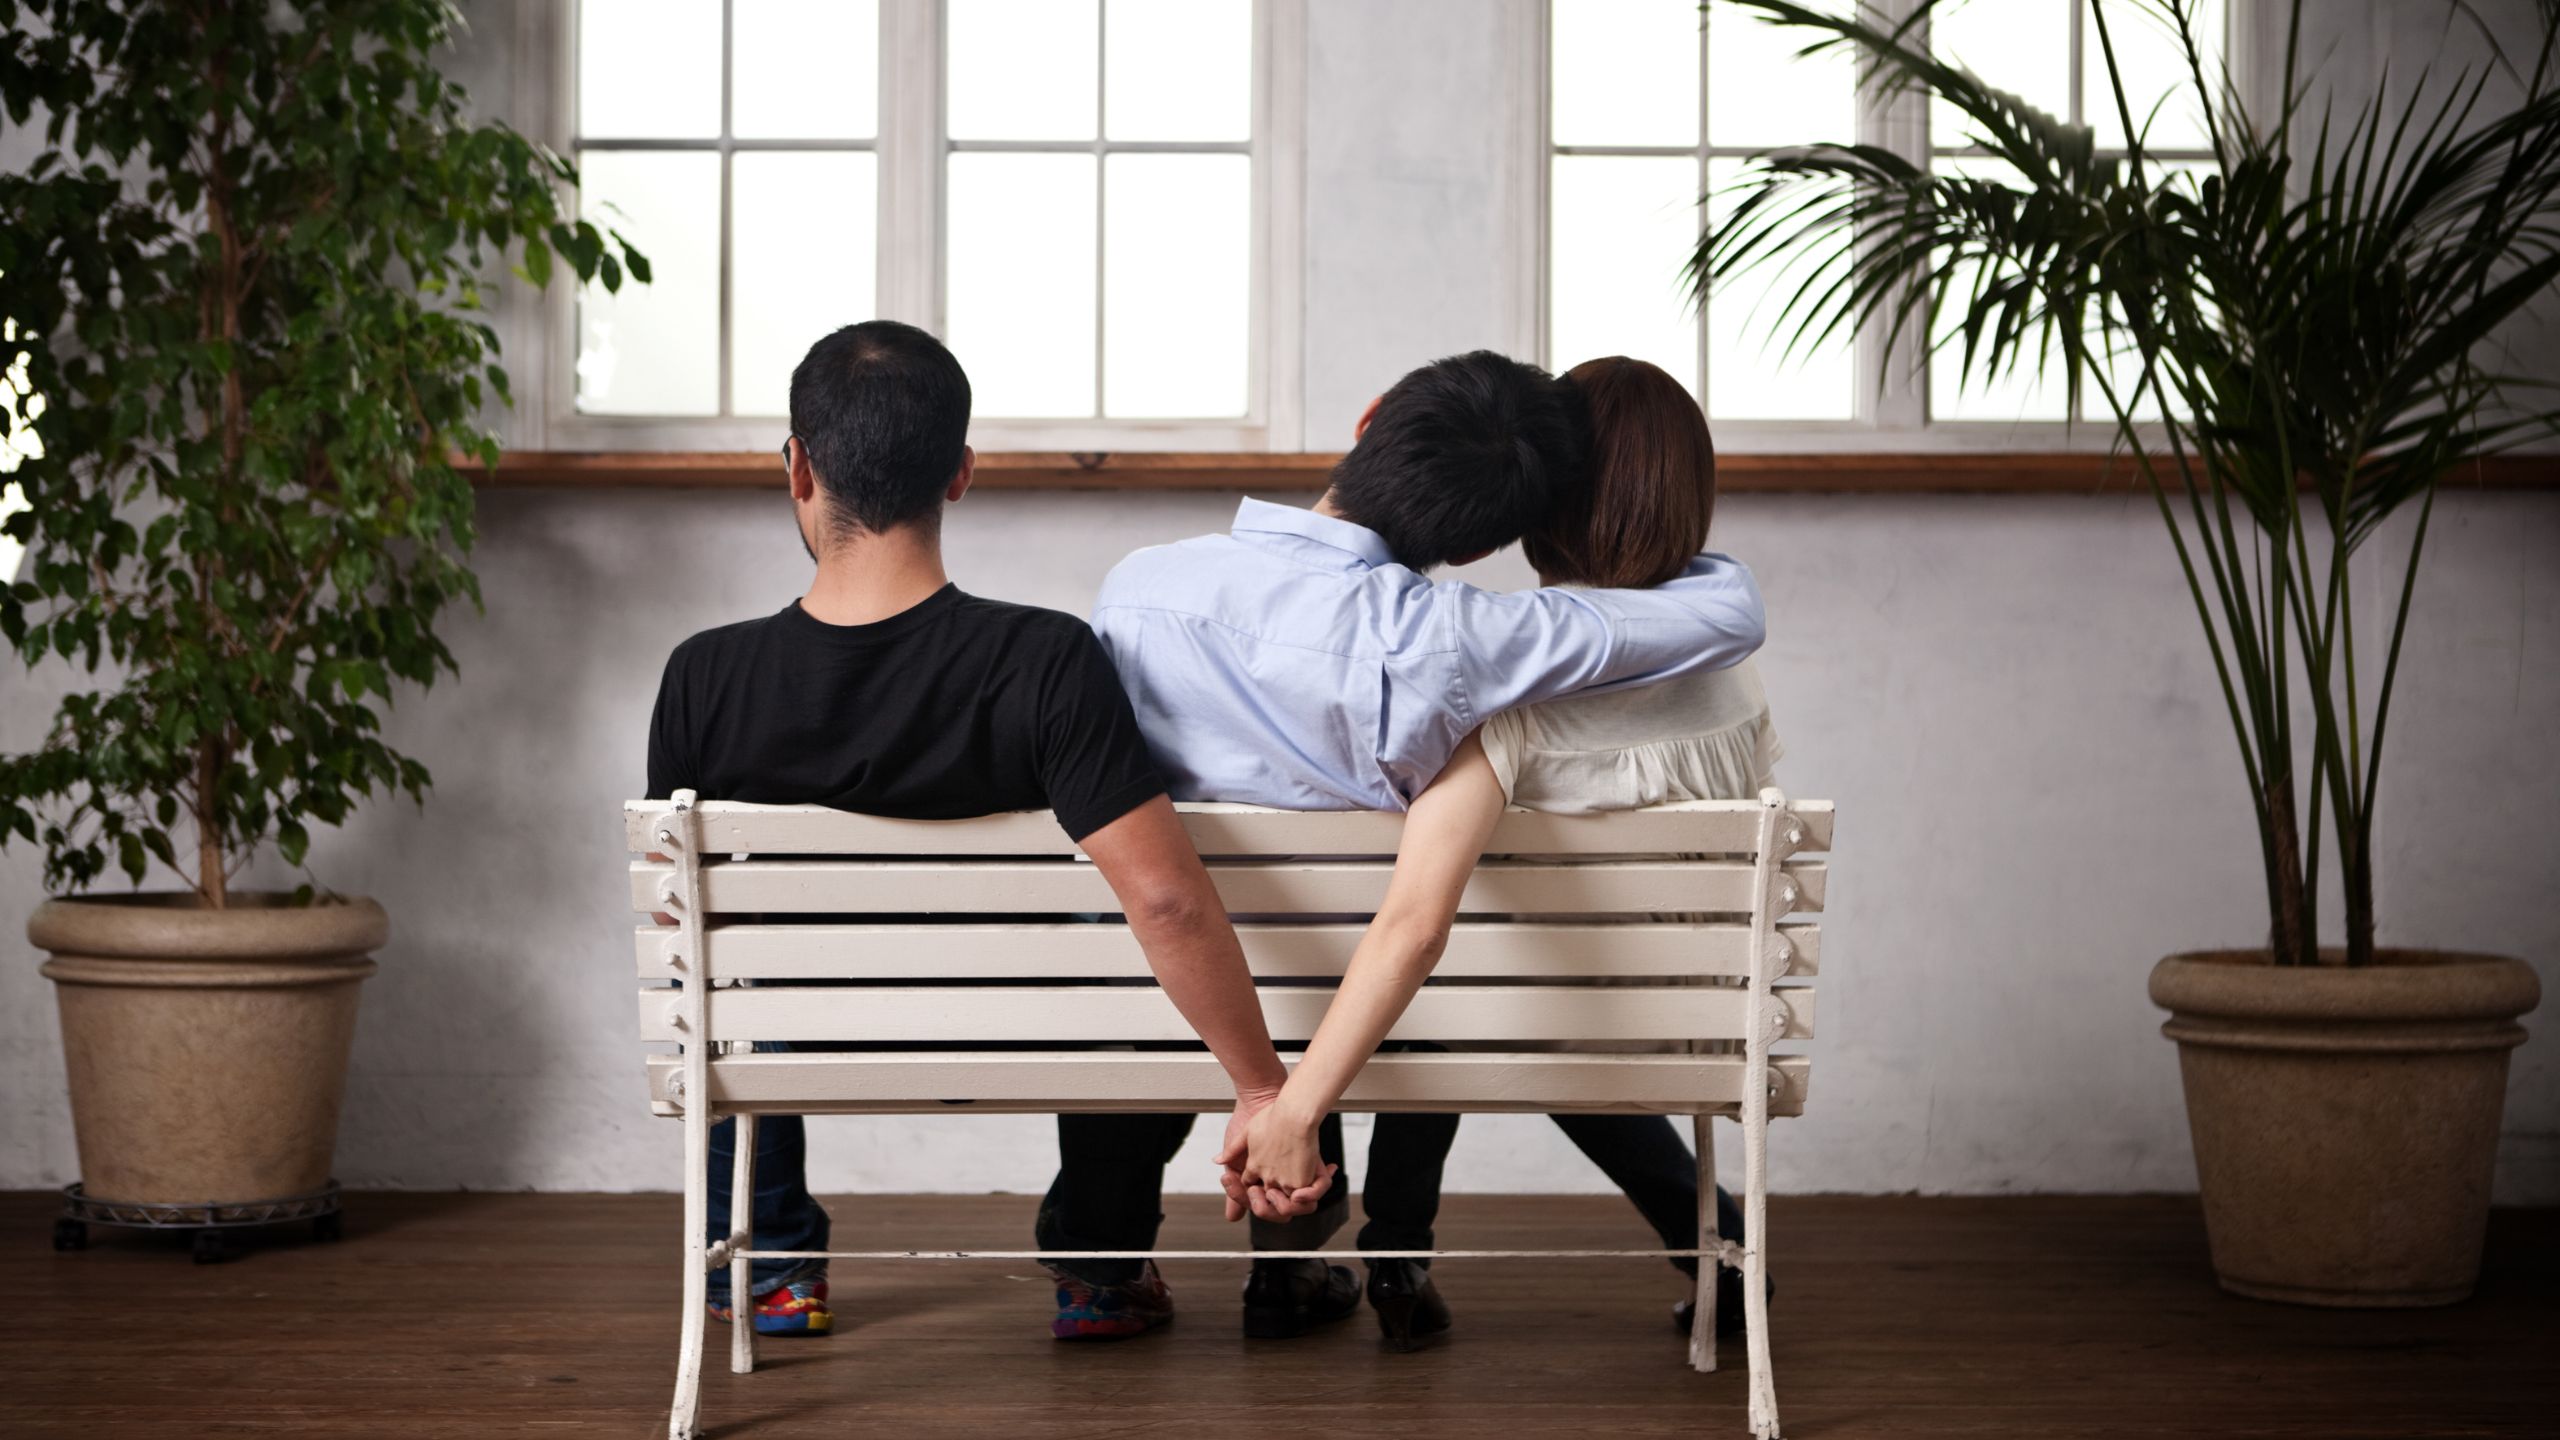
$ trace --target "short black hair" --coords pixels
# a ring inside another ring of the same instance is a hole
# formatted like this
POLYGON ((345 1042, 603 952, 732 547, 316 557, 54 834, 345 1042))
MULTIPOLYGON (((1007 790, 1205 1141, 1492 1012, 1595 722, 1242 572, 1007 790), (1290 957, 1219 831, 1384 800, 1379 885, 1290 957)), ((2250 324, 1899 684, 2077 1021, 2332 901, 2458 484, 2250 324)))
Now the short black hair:
POLYGON ((1511 543, 1546 516, 1577 478, 1587 443, 1587 424, 1570 386, 1539 368, 1490 351, 1477 351, 1436 361, 1407 374, 1385 393, 1364 434, 1332 471, 1330 486, 1335 509, 1382 536, 1398 561, 1420 571, 1511 543))
POLYGON ((792 374, 789 403, 792 432, 802 445, 838 526, 880 532, 923 517, 938 519, 944 491, 958 471, 970 420, 971 390, 966 374, 949 350, 924 330, 894 321, 872 320, 843 327, 814 343, 792 374))

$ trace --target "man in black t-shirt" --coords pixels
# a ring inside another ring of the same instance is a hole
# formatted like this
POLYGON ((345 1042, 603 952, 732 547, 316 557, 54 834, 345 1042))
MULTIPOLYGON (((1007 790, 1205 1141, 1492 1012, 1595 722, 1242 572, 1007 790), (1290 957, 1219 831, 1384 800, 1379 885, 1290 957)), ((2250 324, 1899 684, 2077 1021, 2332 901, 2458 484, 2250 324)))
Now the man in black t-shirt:
MULTIPOLYGON (((1048 808, 1110 884, 1162 987, 1236 1084, 1235 1133, 1286 1081, 1221 901, 1169 802, 1110 661, 1083 621, 1066 614, 972 597, 948 582, 940 551, 941 509, 968 489, 975 457, 965 444, 971 391, 959 364, 936 339, 907 325, 873 320, 819 340, 793 373, 785 457, 795 520, 817 571, 806 593, 776 614, 706 631, 682 643, 669 659, 653 716, 647 758, 649 796, 690 788, 705 799, 818 804, 885 816, 939 819, 1048 808)), ((798 1117, 772 1117, 759 1124, 754 1229, 764 1249, 825 1250, 829 1219, 805 1187, 803 1129, 798 1117)), ((1065 1249, 1148 1249, 1154 1216, 1120 1234, 1118 1192, 1144 1183, 1124 1157, 1102 1155, 1062 1181, 1043 1207, 1043 1232, 1073 1237, 1065 1249)), ((1059 1269, 1060 1338, 1114 1338, 1154 1327, 1172 1314, 1164 1284, 1150 1264, 1137 1278, 1100 1284, 1059 1269)), ((752 1320, 761 1334, 824 1333, 832 1328, 822 1262, 754 1261, 752 1320)), ((711 1240, 727 1235, 734 1123, 714 1127, 709 1167, 711 1240)), ((728 1274, 710 1275, 714 1314, 729 1318, 728 1274)), ((1312 1212, 1325 1181, 1290 1197, 1293 1208, 1312 1212)))

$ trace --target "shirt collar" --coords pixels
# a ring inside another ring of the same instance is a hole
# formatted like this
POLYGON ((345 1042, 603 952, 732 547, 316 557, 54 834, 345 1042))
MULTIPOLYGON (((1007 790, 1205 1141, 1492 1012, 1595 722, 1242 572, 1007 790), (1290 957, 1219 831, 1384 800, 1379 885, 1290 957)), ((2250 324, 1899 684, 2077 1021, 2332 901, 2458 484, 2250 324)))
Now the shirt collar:
POLYGON ((1269 503, 1248 497, 1241 500, 1231 529, 1238 538, 1265 535, 1283 535, 1309 541, 1340 553, 1349 561, 1373 568, 1397 563, 1384 538, 1368 528, 1343 519, 1292 506, 1269 503))

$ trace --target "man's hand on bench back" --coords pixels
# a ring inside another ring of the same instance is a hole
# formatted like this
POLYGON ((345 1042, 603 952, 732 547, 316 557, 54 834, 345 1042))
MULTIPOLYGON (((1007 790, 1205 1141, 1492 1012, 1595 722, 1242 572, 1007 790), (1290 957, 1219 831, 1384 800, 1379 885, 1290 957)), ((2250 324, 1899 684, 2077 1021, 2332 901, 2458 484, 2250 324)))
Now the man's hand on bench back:
MULTIPOLYGON (((1083 838, 1081 846, 1113 890, 1163 990, 1225 1070, 1239 1097, 1243 1120, 1283 1086, 1288 1074, 1272 1045, 1248 967, 1219 895, 1169 800, 1160 795, 1083 838)), ((1270 1201, 1269 1219, 1311 1213, 1330 1183, 1330 1176, 1312 1186, 1270 1201)), ((1239 1196, 1230 1195, 1230 1218, 1235 1218, 1239 1196)))

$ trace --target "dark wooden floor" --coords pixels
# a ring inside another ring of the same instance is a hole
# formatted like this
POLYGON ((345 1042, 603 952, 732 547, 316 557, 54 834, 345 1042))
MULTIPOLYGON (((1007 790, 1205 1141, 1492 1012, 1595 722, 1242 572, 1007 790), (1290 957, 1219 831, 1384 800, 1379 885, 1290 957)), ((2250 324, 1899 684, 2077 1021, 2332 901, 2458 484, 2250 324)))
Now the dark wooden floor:
MULTIPOLYGON (((2278 1307, 2224 1296, 2210 1282, 2193 1202, 2159 1198, 1811 1198, 1772 1202, 1778 1284, 1772 1334, 1789 1437, 2560 1436, 2560 1212, 2501 1212, 2492 1223, 2487 1279, 2471 1303, 2439 1311, 2348 1313, 2278 1307)), ((281 1237, 229 1266, 195 1267, 179 1242, 109 1235, 84 1254, 46 1249, 52 1196, 0 1196, 0 1437, 648 1437, 660 1431, 674 1354, 677 1201, 661 1196, 369 1195, 353 1197, 343 1245, 281 1237)), ((839 1270, 834 1299, 849 1329, 829 1339, 769 1344, 758 1375, 726 1374, 724 1330, 709 1367, 705 1418, 712 1437, 1190 1436, 1233 1429, 1269 1436, 1739 1436, 1745 1433, 1739 1348, 1718 1375, 1690 1373, 1666 1314, 1678 1281, 1654 1262, 1446 1261, 1439 1273, 1462 1326, 1452 1345, 1414 1356, 1381 1354, 1365 1316, 1316 1338, 1248 1345, 1237 1334, 1234 1266, 1194 1262, 1167 1267, 1185 1313, 1169 1331, 1118 1346, 1061 1346, 1046 1338, 1048 1285, 1023 1263, 866 1265, 839 1270)), ((1032 1202, 1012 1197, 860 1197, 833 1202, 844 1245, 1017 1245, 1032 1202)), ((1443 1240, 1473 1245, 1632 1246, 1645 1243, 1620 1201, 1597 1197, 1452 1197, 1443 1240)), ((1168 1244, 1226 1244, 1205 1199, 1179 1197, 1168 1244)))

